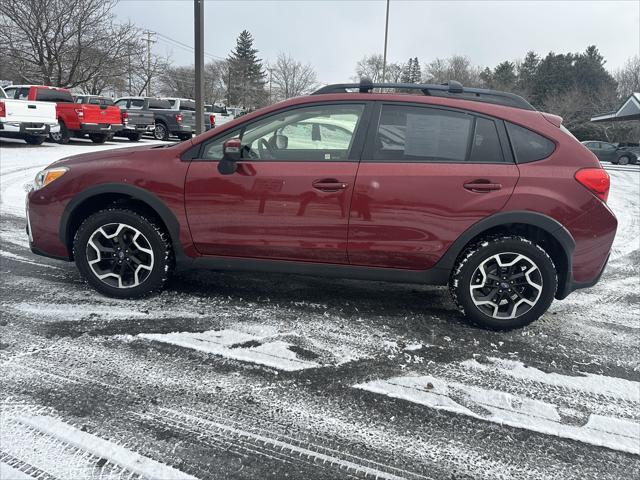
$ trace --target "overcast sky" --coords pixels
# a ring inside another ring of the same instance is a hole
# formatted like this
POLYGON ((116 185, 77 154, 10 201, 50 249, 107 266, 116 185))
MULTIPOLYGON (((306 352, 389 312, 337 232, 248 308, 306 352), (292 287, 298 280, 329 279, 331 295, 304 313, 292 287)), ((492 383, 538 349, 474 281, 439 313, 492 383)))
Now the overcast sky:
MULTIPOLYGON (((388 60, 402 62, 416 55, 423 64, 436 58, 459 54, 468 56, 474 64, 493 67, 501 61, 522 58, 528 49, 544 55, 550 51, 558 53, 583 51, 589 44, 595 44, 606 59, 609 70, 620 68, 628 58, 640 52, 640 0, 583 2, 579 1, 524 2, 492 1, 455 2, 391 0, 389 27, 388 60)), ((238 0, 234 1, 207 0, 205 7, 205 53, 224 59, 235 45, 237 35, 245 28, 252 33, 261 58, 267 63, 275 60, 279 52, 288 53, 298 60, 313 65, 322 83, 348 81, 353 76, 356 62, 366 54, 383 52, 386 1, 381 0, 339 1, 318 0, 296 1, 238 0)), ((115 11, 119 17, 193 47, 193 0, 121 0, 115 11)), ((157 37, 155 51, 162 54, 169 53, 175 64, 193 64, 193 52, 162 37, 157 37)))

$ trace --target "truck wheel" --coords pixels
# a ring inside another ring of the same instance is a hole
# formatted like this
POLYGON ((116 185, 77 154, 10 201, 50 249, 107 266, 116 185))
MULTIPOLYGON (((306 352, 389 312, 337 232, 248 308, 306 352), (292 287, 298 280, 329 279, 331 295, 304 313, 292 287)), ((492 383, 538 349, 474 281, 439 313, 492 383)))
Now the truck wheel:
POLYGON ((190 140, 192 138, 192 134, 180 134, 179 133, 178 138, 182 141, 190 140))
POLYGON ((167 128, 165 124, 160 122, 156 122, 154 131, 153 135, 156 140, 161 140, 166 141, 169 137, 169 133, 167 128))
POLYGON ((45 136, 28 135, 25 138, 26 143, 30 145, 39 145, 43 144, 46 138, 45 136))
POLYGON ((93 133, 95 134, 89 134, 89 137, 92 142, 97 144, 101 144, 106 142, 108 138, 108 134, 97 134, 93 133))
POLYGON ((152 219, 126 208, 110 208, 98 212, 86 218, 79 228, 74 238, 73 253, 77 267, 83 277, 98 291, 108 296, 123 298, 137 298, 162 288, 172 271, 173 261, 171 244, 167 233, 152 219))
POLYGON ((555 265, 547 253, 538 245, 523 237, 517 236, 496 236, 484 239, 465 250, 460 256, 451 276, 449 286, 453 298, 459 309, 468 320, 482 327, 497 330, 506 330, 522 327, 536 320, 548 309, 555 295, 558 281, 555 265))
POLYGON ((68 144, 70 140, 70 135, 68 130, 64 122, 60 121, 60 131, 56 133, 50 133, 49 136, 52 141, 59 144, 68 144))
POLYGON ((141 134, 139 133, 128 133, 127 136, 128 139, 133 142, 137 142, 140 140, 141 136, 141 134))

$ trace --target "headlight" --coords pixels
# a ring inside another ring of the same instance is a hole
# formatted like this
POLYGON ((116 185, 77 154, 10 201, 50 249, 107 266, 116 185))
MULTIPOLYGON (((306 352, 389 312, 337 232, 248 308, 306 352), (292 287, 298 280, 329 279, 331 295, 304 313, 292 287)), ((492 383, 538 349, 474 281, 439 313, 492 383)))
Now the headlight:
POLYGON ((45 186, 59 178, 67 172, 69 168, 63 167, 58 167, 56 168, 52 168, 41 171, 36 175, 34 182, 34 188, 37 190, 45 186))

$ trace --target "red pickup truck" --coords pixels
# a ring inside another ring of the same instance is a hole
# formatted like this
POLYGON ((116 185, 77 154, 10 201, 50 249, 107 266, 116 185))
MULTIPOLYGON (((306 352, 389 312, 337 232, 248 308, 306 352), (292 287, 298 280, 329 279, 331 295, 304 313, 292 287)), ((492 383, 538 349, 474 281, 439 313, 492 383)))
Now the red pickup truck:
POLYGON ((5 88, 5 92, 9 98, 19 99, 23 100, 52 102, 56 103, 56 113, 60 126, 60 131, 50 133, 50 138, 55 142, 64 144, 68 143, 71 137, 82 137, 87 134, 94 143, 103 143, 116 132, 123 128, 121 112, 118 106, 113 106, 75 103, 72 94, 68 89, 48 86, 22 85, 13 85, 5 88))

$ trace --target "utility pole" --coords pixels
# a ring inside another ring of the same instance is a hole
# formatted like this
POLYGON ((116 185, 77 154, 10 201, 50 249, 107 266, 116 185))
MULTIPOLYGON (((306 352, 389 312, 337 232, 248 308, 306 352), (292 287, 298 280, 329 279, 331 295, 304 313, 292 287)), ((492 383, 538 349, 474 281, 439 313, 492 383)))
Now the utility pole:
POLYGON ((390 0, 387 0, 386 5, 386 14, 385 25, 384 48, 383 62, 382 79, 383 84, 386 78, 386 73, 387 51, 388 28, 389 10, 390 0))
POLYGON ((194 35, 195 57, 195 92, 196 114, 196 136, 204 132, 204 79, 203 75, 204 67, 204 0, 194 0, 194 35))
POLYGON ((154 39, 152 39, 152 35, 156 33, 148 30, 146 30, 142 33, 147 36, 145 40, 147 43, 147 73, 148 77, 147 86, 147 96, 151 96, 151 81, 152 77, 151 68, 151 47, 152 43, 156 43, 154 39))

